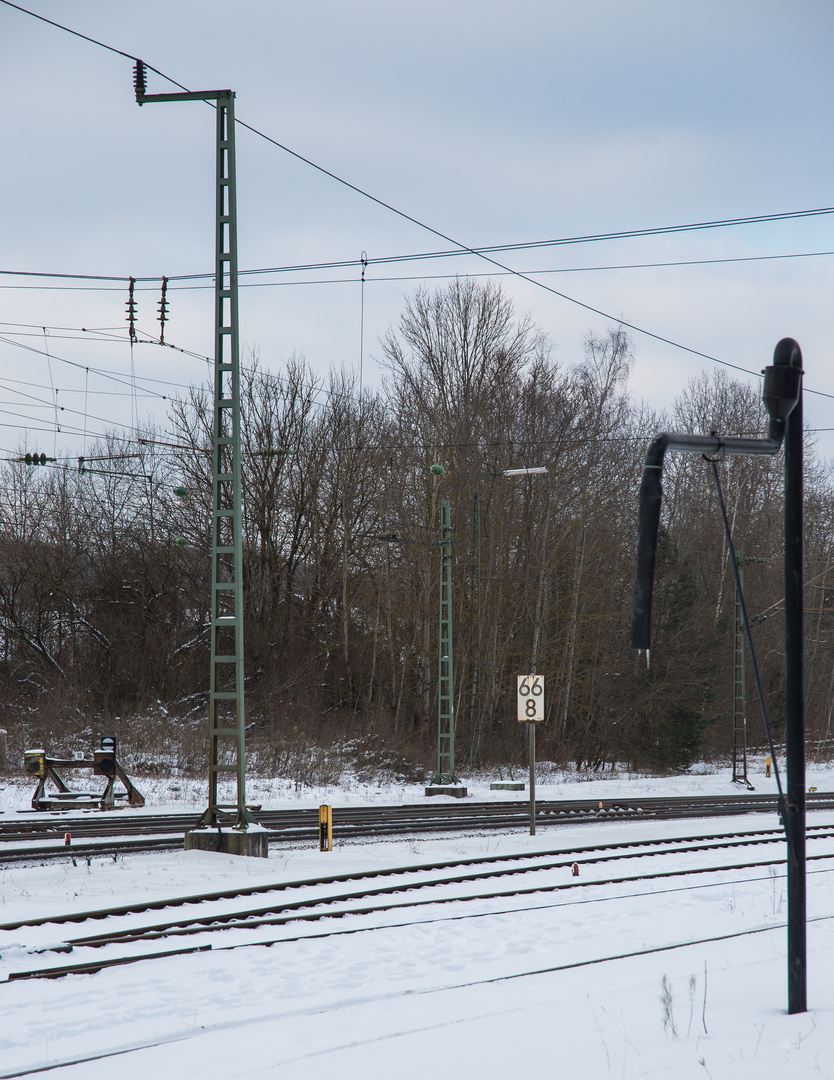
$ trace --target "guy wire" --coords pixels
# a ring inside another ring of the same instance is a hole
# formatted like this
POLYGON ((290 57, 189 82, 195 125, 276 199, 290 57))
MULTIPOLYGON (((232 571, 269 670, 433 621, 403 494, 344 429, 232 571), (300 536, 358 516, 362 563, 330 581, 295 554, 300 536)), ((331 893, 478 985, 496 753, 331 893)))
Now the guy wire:
POLYGON ((787 811, 776 753, 764 698, 763 691, 742 588, 737 560, 727 515, 716 461, 711 458, 706 458, 711 464, 734 576, 735 585, 739 599, 739 605, 751 660, 755 683, 773 765, 778 794, 777 798, 781 823, 784 829, 791 858, 794 858, 792 839, 787 826, 787 811))

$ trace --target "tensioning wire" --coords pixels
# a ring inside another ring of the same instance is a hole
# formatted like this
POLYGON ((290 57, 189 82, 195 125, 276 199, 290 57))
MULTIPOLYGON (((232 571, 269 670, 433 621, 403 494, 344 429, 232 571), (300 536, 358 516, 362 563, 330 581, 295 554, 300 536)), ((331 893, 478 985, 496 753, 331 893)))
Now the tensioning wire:
MULTIPOLYGON (((369 260, 338 260, 304 264, 244 269, 239 270, 238 277, 345 269, 360 269, 364 266, 439 260, 456 256, 477 255, 497 249, 492 247, 481 246, 466 250, 377 257, 369 260)), ((769 255, 661 261, 581 267, 562 267, 531 270, 519 273, 570 273, 692 266, 808 258, 834 255, 834 250, 797 252, 769 255)), ((579 238, 566 238, 506 245, 502 250, 522 250, 588 243, 598 240, 636 236, 648 236, 733 225, 745 222, 780 220, 785 217, 808 216, 834 212, 826 209, 729 221, 666 227, 579 238)), ((57 272, 0 270, 0 276, 41 278, 59 280, 79 280, 128 283, 131 277, 120 276, 57 272)), ((207 272, 165 276, 169 282, 211 281, 215 274, 207 272)), ((140 291, 156 291, 150 287, 162 280, 162 275, 132 278, 136 283, 147 283, 140 291)), ((377 277, 378 281, 395 281, 431 279, 450 275, 421 275, 417 277, 377 277)), ((99 290, 81 286, 81 291, 121 291, 121 287, 99 290)), ((181 291, 186 288, 214 288, 209 284, 204 286, 176 286, 181 291)), ((483 276, 512 276, 513 270, 483 276)), ((336 281, 354 282, 356 277, 336 279, 336 281)), ((15 288, 36 288, 36 286, 19 285, 15 288)))
MULTIPOLYGON (((499 261, 484 251, 476 249, 439 230, 339 176, 237 117, 237 124, 325 176, 386 210, 428 232, 463 252, 468 253, 507 273, 571 304, 641 335, 689 354, 747 374, 759 374, 684 344, 613 315, 593 305, 577 299, 499 261)), ((148 69, 186 93, 189 88, 137 57, 40 15, 9 0, 0 0, 3 4, 115 54, 144 65, 148 69)), ((822 207, 812 211, 796 211, 778 215, 762 215, 758 220, 788 220, 800 217, 834 213, 834 207, 822 207)), ((682 226, 669 227, 669 233, 685 229, 716 227, 714 223, 705 222, 682 226)), ((726 227, 751 220, 745 218, 727 219, 726 227)), ((492 251, 506 250, 498 245, 492 251)), ((633 235, 647 235, 638 230, 633 235)), ((207 102, 213 109, 213 103, 207 102)))

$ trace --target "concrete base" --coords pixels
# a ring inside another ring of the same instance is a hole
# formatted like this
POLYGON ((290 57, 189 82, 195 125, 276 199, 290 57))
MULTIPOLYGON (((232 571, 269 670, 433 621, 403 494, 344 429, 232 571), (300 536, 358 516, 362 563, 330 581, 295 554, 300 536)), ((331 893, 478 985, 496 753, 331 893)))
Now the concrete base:
POLYGON ((431 796, 440 795, 451 796, 457 798, 463 798, 467 796, 467 788, 457 785, 431 785, 425 788, 425 796, 431 796))
POLYGON ((268 858, 268 832, 259 826, 254 826, 245 831, 232 828, 218 829, 195 829, 185 834, 185 850, 194 850, 209 851, 253 857, 268 858))
POLYGON ((512 781, 499 781, 490 783, 490 790, 501 791, 521 791, 525 790, 525 783, 512 781))

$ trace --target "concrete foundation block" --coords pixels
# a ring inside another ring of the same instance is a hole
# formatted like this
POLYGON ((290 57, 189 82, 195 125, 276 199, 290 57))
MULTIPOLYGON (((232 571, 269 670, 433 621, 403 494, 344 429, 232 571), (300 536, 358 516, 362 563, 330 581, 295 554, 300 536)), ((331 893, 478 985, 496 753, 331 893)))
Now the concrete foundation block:
POLYGON ((506 781, 490 782, 490 790, 501 791, 521 791, 525 790, 525 782, 506 781))
POLYGON ((260 826, 251 826, 245 830, 233 828, 204 828, 192 830, 185 834, 185 850, 193 850, 210 851, 243 856, 268 858, 268 832, 260 826))
POLYGON ((450 796, 457 798, 463 798, 467 796, 467 789, 459 785, 431 785, 425 788, 425 796, 443 795, 450 796))

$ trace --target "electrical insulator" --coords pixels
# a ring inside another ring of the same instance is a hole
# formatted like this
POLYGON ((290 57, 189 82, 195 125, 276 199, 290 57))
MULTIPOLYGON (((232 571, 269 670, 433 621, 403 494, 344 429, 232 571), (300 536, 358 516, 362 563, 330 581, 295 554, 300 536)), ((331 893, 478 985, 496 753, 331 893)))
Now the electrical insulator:
POLYGON ((45 466, 47 462, 47 457, 45 453, 37 454, 26 453, 24 460, 27 465, 32 466, 45 466))
POLYGON ((126 304, 127 315, 126 320, 129 325, 129 337, 131 342, 136 342, 136 336, 135 322, 136 318, 136 302, 134 298, 135 279, 131 277, 129 280, 129 298, 126 304))
POLYGON ((180 498, 185 498, 188 493, 186 487, 182 486, 175 486, 173 489, 173 494, 180 498))
POLYGON ((140 60, 136 60, 134 68, 134 85, 137 103, 142 106, 142 99, 146 93, 146 77, 145 64, 140 60))
POLYGON ((168 307, 167 292, 168 278, 163 276, 162 280, 161 295, 159 303, 159 311, 158 320, 160 324, 160 344, 164 346, 164 326, 167 320, 168 307))
POLYGON ((176 546, 183 548, 188 546, 188 542, 187 538, 181 536, 175 538, 174 542, 176 546))

